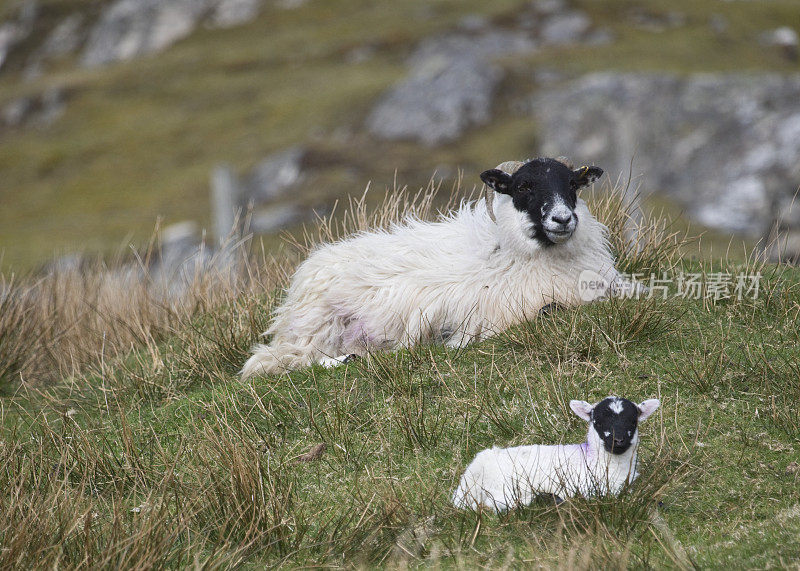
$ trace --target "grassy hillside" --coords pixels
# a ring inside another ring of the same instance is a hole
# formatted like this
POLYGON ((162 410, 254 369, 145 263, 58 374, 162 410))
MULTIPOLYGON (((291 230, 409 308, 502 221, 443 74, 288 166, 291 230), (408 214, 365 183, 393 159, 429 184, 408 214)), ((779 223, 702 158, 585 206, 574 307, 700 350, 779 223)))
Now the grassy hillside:
POLYGON ((242 383, 236 375, 276 299, 287 263, 258 261, 234 281, 203 277, 184 306, 167 308, 142 292, 109 290, 86 304, 80 296, 95 289, 89 272, 80 279, 64 275, 56 283, 18 284, 0 312, 0 363, 17 363, 0 374, 7 395, 0 403, 0 567, 292 566, 535 566, 568 568, 671 567, 792 567, 800 558, 800 413, 800 341, 796 325, 800 304, 800 273, 797 269, 724 261, 694 261, 680 252, 687 240, 670 233, 664 220, 644 220, 642 233, 650 238, 643 249, 630 248, 622 236, 626 217, 615 196, 595 201, 594 209, 609 226, 623 272, 697 274, 708 284, 716 274, 761 274, 759 295, 714 299, 705 288, 698 299, 678 297, 674 285, 666 299, 614 300, 571 309, 522 324, 493 339, 456 351, 430 346, 372 356, 333 371, 317 367, 242 383), (576 499, 557 506, 545 501, 500 516, 455 510, 448 502, 461 471, 477 451, 492 445, 581 442, 587 426, 568 411, 569 399, 598 400, 611 393, 637 399, 660 397, 663 408, 642 426, 641 477, 618 498, 576 499), (50 311, 39 315, 43 299, 49 299, 50 311))
MULTIPOLYGON (((628 0, 574 2, 614 34, 616 41, 604 46, 547 48, 526 61, 506 62, 511 72, 496 107, 496 120, 489 126, 471 131, 458 142, 431 150, 411 144, 381 144, 363 133, 363 118, 382 92, 404 75, 406 57, 422 37, 453 29, 466 14, 482 14, 500 26, 510 26, 524 3, 516 0, 455 2, 326 0, 308 2, 295 10, 285 10, 268 1, 260 17, 246 26, 229 30, 201 30, 160 55, 93 70, 79 69, 71 58, 57 63, 41 78, 28 82, 21 78, 22 65, 41 37, 32 38, 9 60, 0 82, 0 105, 56 86, 64 89, 67 112, 51 126, 7 129, 0 133, 0 268, 32 269, 55 254, 82 250, 108 252, 127 238, 143 244, 160 216, 168 223, 189 218, 208 226, 208 176, 214 166, 224 161, 244 170, 271 152, 299 143, 308 144, 310 167, 316 167, 298 194, 306 204, 331 204, 335 198, 362 189, 369 179, 379 188, 391 185, 395 172, 412 185, 422 184, 433 168, 464 169, 471 182, 477 172, 509 158, 529 156, 536 147, 536 124, 519 120, 513 103, 535 88, 532 70, 541 67, 574 73, 603 69, 691 71, 798 71, 798 66, 756 42, 759 32, 798 20, 795 0, 773 0, 769 2, 667 1, 641 3, 628 0), (657 32, 632 25, 631 14, 638 9, 660 18, 674 10, 685 15, 685 24, 657 32), (708 25, 713 15, 722 15, 729 27, 717 36, 708 25), (366 48, 371 55, 360 61, 349 57, 353 50, 366 48)), ((50 0, 41 4, 53 25, 78 7, 97 17, 99 3, 75 0, 50 0)), ((15 3, 5 2, 2 13, 12 15, 15 3)))

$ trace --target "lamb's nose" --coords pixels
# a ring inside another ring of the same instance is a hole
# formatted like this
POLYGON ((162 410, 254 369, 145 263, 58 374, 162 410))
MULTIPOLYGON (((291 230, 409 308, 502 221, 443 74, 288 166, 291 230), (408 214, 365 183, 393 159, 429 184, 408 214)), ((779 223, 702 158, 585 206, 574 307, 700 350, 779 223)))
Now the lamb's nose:
POLYGON ((571 219, 571 215, 564 215, 560 216, 552 215, 551 218, 552 221, 559 224, 566 225, 571 219))
POLYGON ((623 443, 623 439, 621 438, 614 437, 613 439, 614 445, 622 445, 623 443))

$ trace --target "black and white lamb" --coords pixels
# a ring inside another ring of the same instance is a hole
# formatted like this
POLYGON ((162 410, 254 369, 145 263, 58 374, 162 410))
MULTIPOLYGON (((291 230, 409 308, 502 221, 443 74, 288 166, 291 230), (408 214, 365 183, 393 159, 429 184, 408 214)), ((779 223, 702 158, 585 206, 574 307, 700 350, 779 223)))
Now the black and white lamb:
MULTIPOLYGON (((603 283, 617 283, 618 275, 607 239, 607 228, 594 218, 576 192, 602 175, 603 171, 595 166, 573 169, 557 159, 539 158, 523 163, 511 161, 481 173, 481 179, 493 191, 491 200, 468 202, 432 223, 410 218, 385 230, 363 232, 337 242, 319 245, 296 270, 282 304, 276 310, 266 335, 272 335, 269 345, 257 345, 241 372, 243 378, 299 368, 317 362, 329 367, 342 362, 350 355, 409 346, 422 341, 442 341, 452 347, 485 338, 536 315, 542 307, 553 302, 567 306, 589 301, 579 289, 579 276, 586 270, 603 277, 603 283)), ((609 292, 601 287, 595 297, 603 297, 609 292)))
POLYGON ((611 396, 593 405, 585 401, 571 400, 570 407, 577 415, 589 423, 587 439, 583 444, 521 446, 509 448, 491 448, 479 452, 467 467, 452 498, 455 507, 466 509, 477 509, 481 506, 498 512, 530 504, 536 496, 543 494, 564 498, 580 495, 585 497, 619 493, 625 484, 632 482, 638 475, 636 471, 637 450, 639 442, 638 424, 650 416, 660 405, 659 399, 648 399, 638 405, 627 399, 611 396))

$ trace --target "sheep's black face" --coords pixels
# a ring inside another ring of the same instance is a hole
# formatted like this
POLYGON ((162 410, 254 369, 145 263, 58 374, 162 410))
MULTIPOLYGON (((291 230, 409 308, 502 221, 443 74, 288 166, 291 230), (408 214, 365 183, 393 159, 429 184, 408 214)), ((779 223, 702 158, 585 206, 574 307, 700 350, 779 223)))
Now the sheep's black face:
POLYGON ((606 451, 615 454, 623 454, 632 446, 637 433, 637 427, 640 414, 640 410, 635 403, 623 398, 615 397, 609 397, 596 404, 591 412, 591 423, 601 440, 606 451))
POLYGON ((547 158, 537 158, 526 163, 511 175, 497 169, 487 170, 481 174, 482 181, 497 192, 511 196, 515 209, 528 215, 531 225, 531 238, 546 246, 566 242, 573 234, 579 221, 575 210, 577 203, 577 189, 590 183, 603 174, 602 168, 594 167, 583 167, 574 171, 558 160, 547 158))

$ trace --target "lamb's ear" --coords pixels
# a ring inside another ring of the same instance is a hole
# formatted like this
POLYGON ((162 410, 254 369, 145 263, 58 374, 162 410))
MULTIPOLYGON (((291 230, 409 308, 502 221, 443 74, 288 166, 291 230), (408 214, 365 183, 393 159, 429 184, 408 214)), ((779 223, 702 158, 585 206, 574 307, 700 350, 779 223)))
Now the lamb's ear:
POLYGON ((511 175, 508 174, 498 169, 491 169, 483 172, 480 176, 481 180, 488 186, 497 192, 505 194, 510 194, 510 189, 511 175))
POLYGON ((575 414, 582 419, 588 422, 591 418, 591 412, 594 406, 585 401, 579 400, 570 400, 570 407, 575 414))
POLYGON ((647 419, 651 414, 657 410, 660 405, 659 399, 649 399, 644 401, 638 405, 640 412, 638 419, 640 423, 641 422, 647 419))
POLYGON ((573 171, 572 184, 576 189, 590 184, 602 176, 604 171, 600 168, 596 166, 583 166, 573 171))

